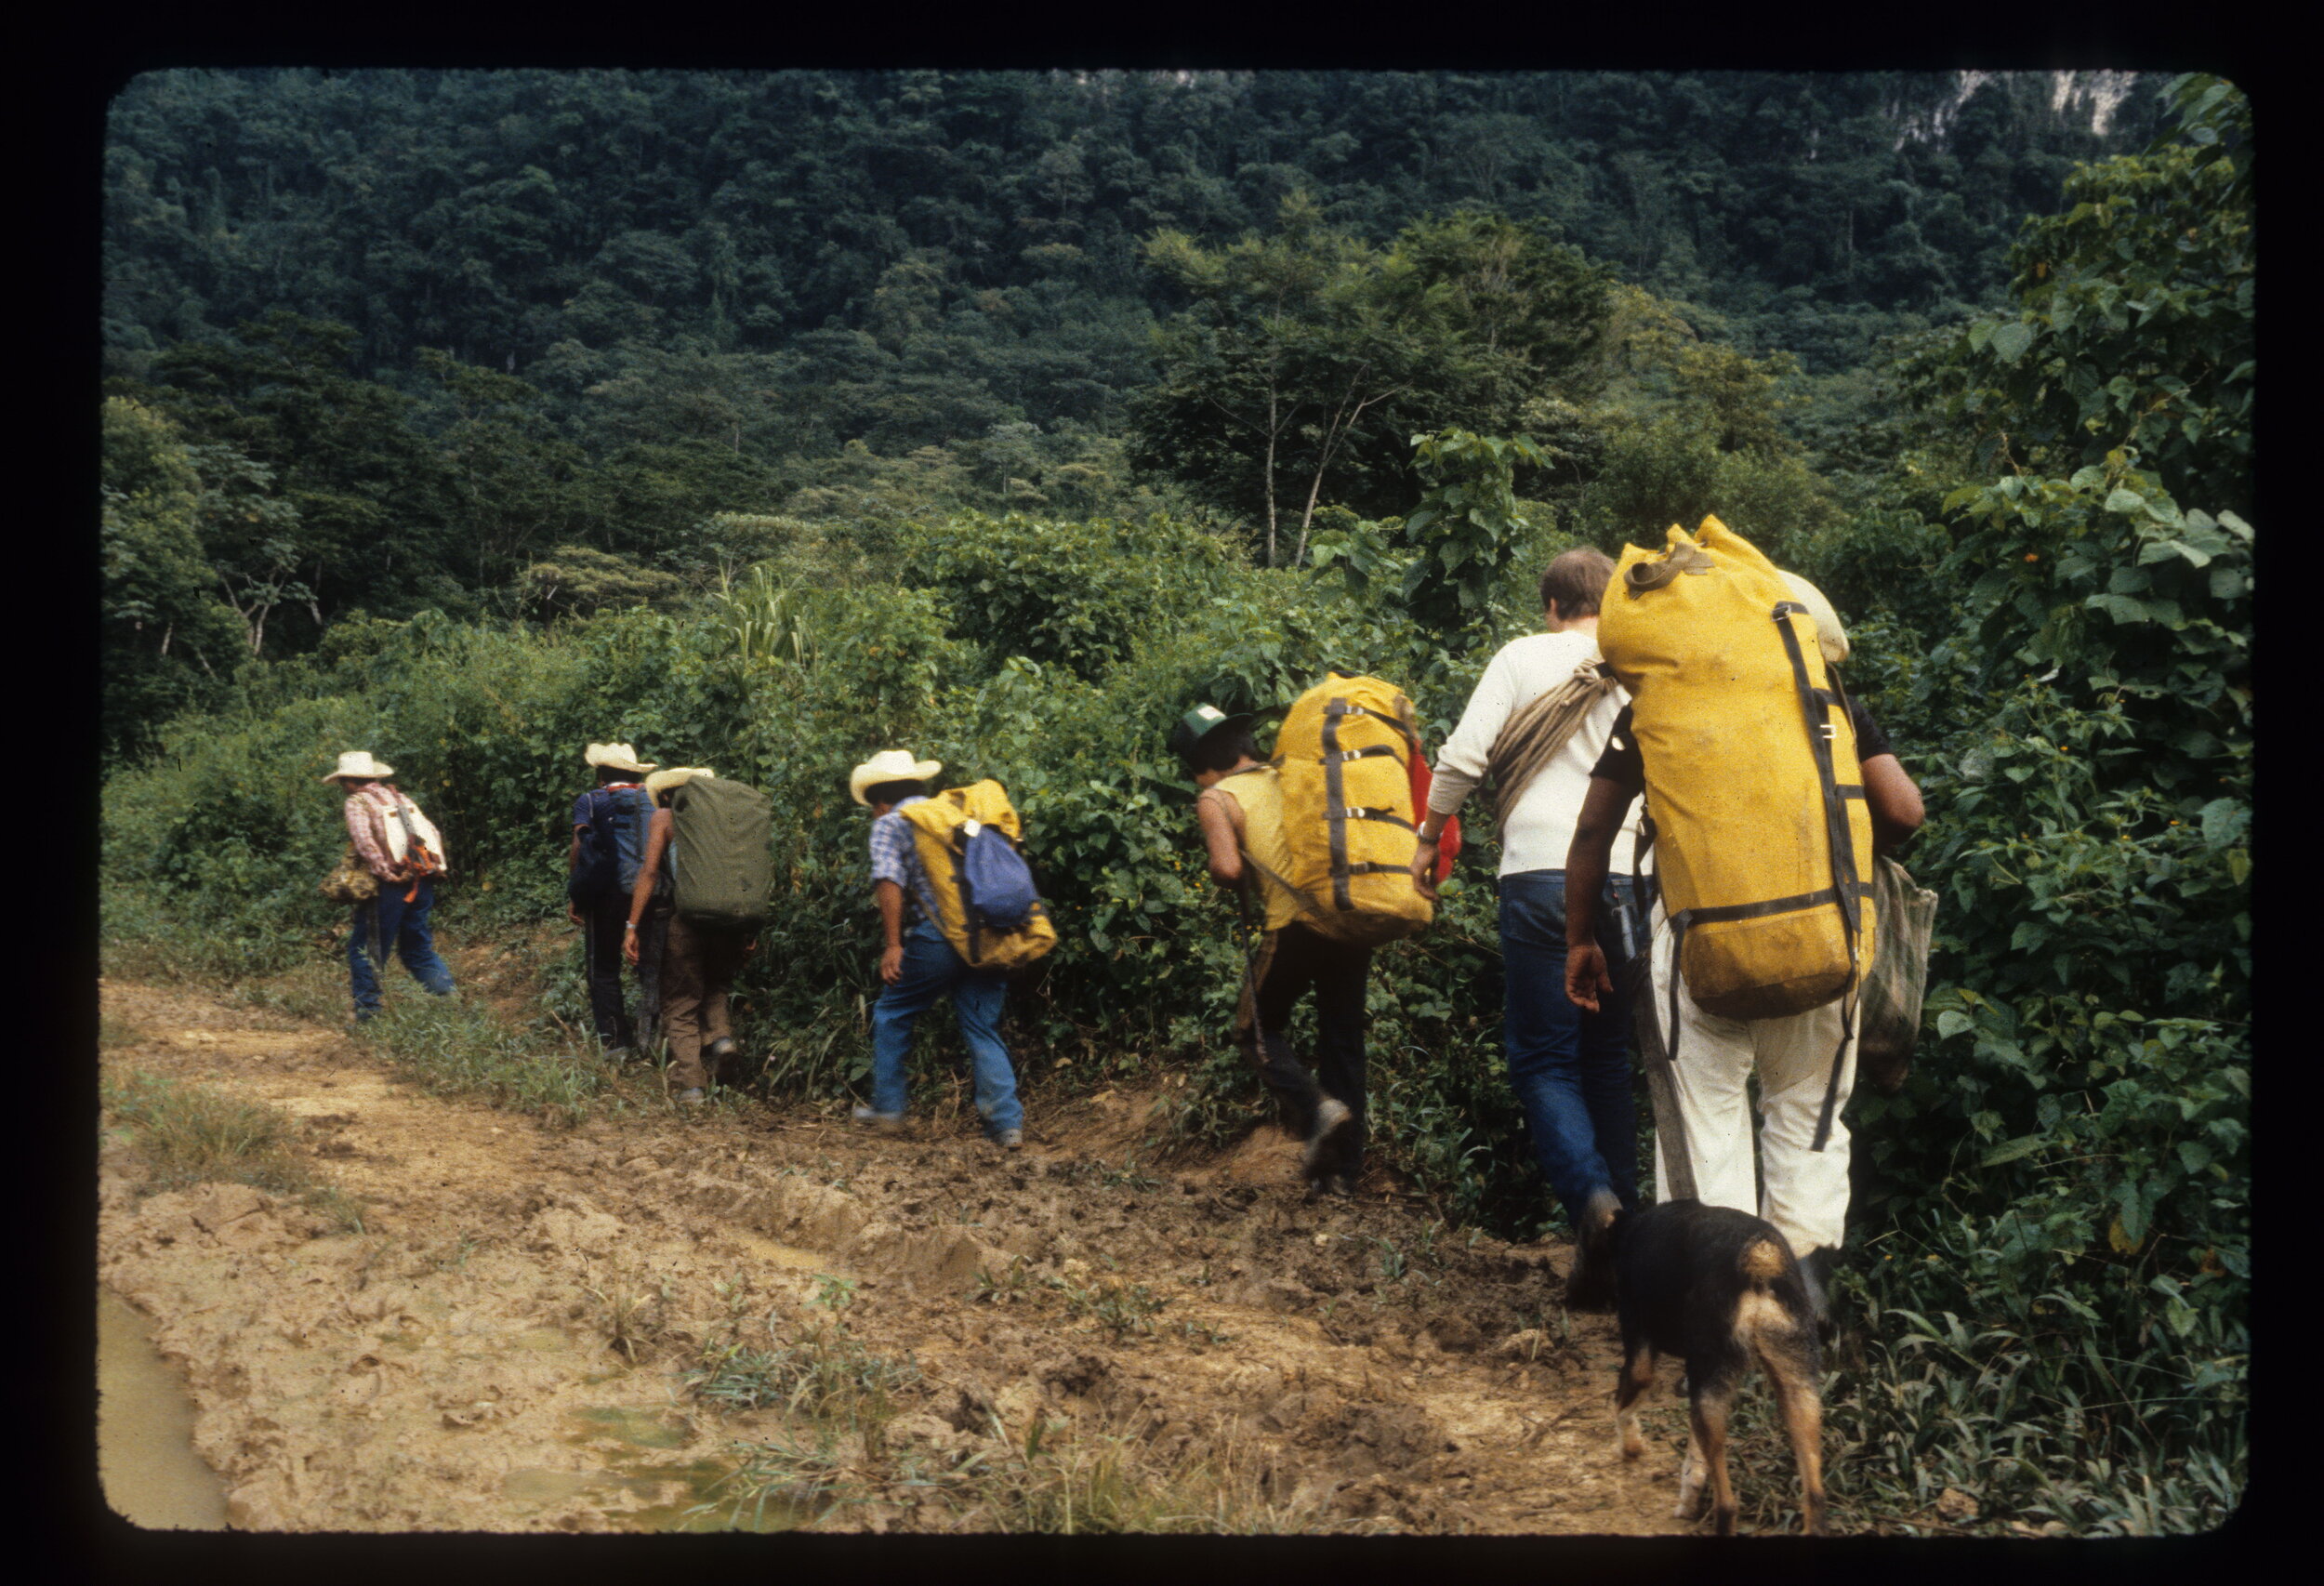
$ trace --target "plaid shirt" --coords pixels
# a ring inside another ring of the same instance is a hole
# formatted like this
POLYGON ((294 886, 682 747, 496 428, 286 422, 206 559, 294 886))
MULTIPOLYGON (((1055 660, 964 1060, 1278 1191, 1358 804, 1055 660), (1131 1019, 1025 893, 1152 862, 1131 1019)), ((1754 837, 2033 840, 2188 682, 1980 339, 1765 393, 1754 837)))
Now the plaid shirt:
POLYGON ((395 858, 386 825, 397 807, 397 794, 376 784, 349 793, 342 809, 350 838, 363 865, 377 878, 388 880, 404 879, 404 866, 395 858))
POLYGON ((893 882, 903 889, 905 899, 905 923, 907 927, 918 919, 936 919, 940 914, 917 852, 911 825, 899 813, 904 808, 924 800, 922 796, 906 797, 886 813, 875 818, 870 828, 871 878, 875 885, 883 879, 893 882))

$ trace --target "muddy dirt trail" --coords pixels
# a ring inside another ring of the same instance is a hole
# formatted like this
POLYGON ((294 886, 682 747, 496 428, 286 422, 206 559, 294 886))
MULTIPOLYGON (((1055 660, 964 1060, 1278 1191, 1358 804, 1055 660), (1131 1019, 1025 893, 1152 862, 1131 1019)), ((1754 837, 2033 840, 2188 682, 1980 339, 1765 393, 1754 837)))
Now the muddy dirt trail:
MULTIPOLYGON (((1032 1117, 1024 1150, 1003 1155, 958 1119, 889 1140, 805 1107, 635 1112, 561 1129, 400 1084, 337 1031, 155 987, 107 983, 103 1011, 137 1037, 104 1059, 270 1105, 302 1120, 301 1152, 365 1206, 361 1231, 342 1232, 297 1200, 228 1183, 141 1195, 134 1147, 109 1134, 100 1157, 99 1281, 149 1318, 158 1350, 185 1374, 196 1409, 194 1449, 224 1479, 231 1525, 253 1529, 638 1529, 722 1523, 687 1510, 734 1489, 718 1485, 751 1445, 789 1435, 780 1409, 729 1411, 687 1390, 684 1375, 718 1340, 802 1336, 835 1313, 862 1348, 915 1365, 885 1434, 922 1470, 968 1470, 1042 1427, 1104 1426, 1161 1460, 1233 1463, 1287 1528, 1501 1533, 1670 1533, 1684 1420, 1662 1384, 1641 1461, 1618 1459, 1610 1405, 1616 1355, 1609 1318, 1565 1315, 1556 1299, 1565 1255, 1437 1226, 1418 1199, 1379 1187, 1353 1200, 1304 1203, 1294 1184, 1295 1146, 1269 1129, 1227 1156, 1169 1169, 1133 1161, 1150 1097, 1104 1093, 1032 1117)), ((951 1529, 978 1520, 905 1489, 779 1521, 841 1528, 951 1529)))

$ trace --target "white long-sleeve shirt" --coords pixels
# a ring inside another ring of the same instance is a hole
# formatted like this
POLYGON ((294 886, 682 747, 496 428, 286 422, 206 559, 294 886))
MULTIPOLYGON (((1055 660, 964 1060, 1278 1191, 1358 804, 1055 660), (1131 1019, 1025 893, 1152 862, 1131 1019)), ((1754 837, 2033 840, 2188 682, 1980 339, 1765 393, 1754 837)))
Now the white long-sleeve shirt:
MULTIPOLYGON (((1429 804, 1432 812, 1453 814, 1485 776, 1489 751, 1510 716, 1572 677, 1577 666, 1600 659, 1593 634, 1573 630, 1522 637, 1504 646, 1490 661, 1455 729, 1437 753, 1429 804)), ((1606 747, 1614 723, 1630 698, 1618 686, 1604 696, 1522 794, 1505 826, 1499 875, 1564 869, 1591 770, 1606 747)), ((1631 873, 1642 802, 1637 800, 1616 837, 1609 864, 1613 875, 1631 873)))

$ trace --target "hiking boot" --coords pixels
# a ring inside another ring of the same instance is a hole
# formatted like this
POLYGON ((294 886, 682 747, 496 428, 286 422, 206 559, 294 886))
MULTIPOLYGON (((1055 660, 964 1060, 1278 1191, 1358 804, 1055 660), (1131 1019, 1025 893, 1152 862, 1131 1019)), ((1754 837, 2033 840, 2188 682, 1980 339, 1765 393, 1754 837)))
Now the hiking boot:
POLYGON ((1603 1311, 1612 1306, 1615 1298, 1611 1244, 1612 1226, 1620 1210, 1620 1200, 1607 1188, 1593 1192, 1586 1204, 1576 1231, 1575 1257, 1567 1277, 1565 1303, 1568 1310, 1603 1311))
POLYGON ((1354 1114, 1341 1101, 1327 1096, 1321 1101, 1316 1109, 1314 1127, 1307 1140, 1302 1158, 1302 1172, 1312 1179, 1318 1177, 1318 1169, 1326 1159, 1335 1140, 1354 1122, 1354 1114))
POLYGON ((722 1060, 736 1055, 740 1050, 737 1041, 730 1036, 718 1038, 706 1044, 703 1050, 706 1057, 722 1060))
POLYGON ((636 1060, 639 1054, 635 1046, 625 1043, 607 1046, 602 1050, 602 1056, 606 1061, 618 1064, 625 1064, 636 1060))
POLYGON ((995 1144, 1005 1150, 1019 1150, 1023 1144, 1023 1130, 1017 1127, 995 1131, 989 1137, 995 1144))
POLYGON ((690 1088, 680 1092, 677 1099, 680 1104, 691 1105, 698 1105, 706 1104, 705 1091, 699 1088, 690 1088))
POLYGON ((865 1104, 855 1104, 851 1115, 854 1122, 884 1134, 897 1134, 902 1132, 905 1119, 902 1113, 881 1113, 865 1104))
POLYGON ((1356 1192, 1356 1179, 1353 1174, 1342 1172, 1327 1176, 1323 1182, 1325 1193, 1332 1197, 1343 1199, 1353 1197, 1356 1192))

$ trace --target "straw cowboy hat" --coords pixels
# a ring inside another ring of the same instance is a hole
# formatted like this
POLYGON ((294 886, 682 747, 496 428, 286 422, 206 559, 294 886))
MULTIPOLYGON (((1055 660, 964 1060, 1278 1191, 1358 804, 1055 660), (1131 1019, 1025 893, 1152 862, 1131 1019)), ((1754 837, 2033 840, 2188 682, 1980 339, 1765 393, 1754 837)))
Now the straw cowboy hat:
POLYGON ((716 773, 708 768, 695 767, 677 767, 658 771, 645 777, 642 786, 649 794, 658 801, 663 792, 693 778, 715 779, 716 773))
POLYGON ((340 754, 335 770, 321 779, 325 785, 344 778, 382 779, 395 775, 394 767, 375 760, 369 751, 348 751, 340 754))
POLYGON ((607 767, 643 774, 655 770, 657 762, 642 762, 638 760, 632 745, 616 743, 596 744, 589 744, 585 752, 586 762, 592 767, 607 767))
POLYGON ((1850 644, 1835 610, 1819 589, 1799 575, 1786 571, 1780 574, 1790 589, 1794 600, 1807 608, 1816 624, 1819 648, 1827 664, 1836 665, 1845 660, 1850 652, 1850 644))
POLYGON ((943 762, 936 760, 916 760, 907 750, 885 750, 852 769, 850 788, 852 800, 860 805, 869 805, 865 790, 883 783, 904 781, 927 782, 942 770, 943 762))

